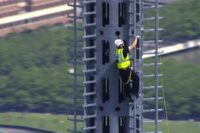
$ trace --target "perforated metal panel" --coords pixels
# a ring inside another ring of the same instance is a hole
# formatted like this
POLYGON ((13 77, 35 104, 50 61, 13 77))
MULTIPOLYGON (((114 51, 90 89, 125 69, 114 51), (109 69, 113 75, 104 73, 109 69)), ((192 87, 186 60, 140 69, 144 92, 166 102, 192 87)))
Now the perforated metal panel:
POLYGON ((160 132, 158 125, 158 112, 163 110, 158 108, 158 100, 163 99, 158 96, 160 86, 158 84, 158 78, 163 75, 158 73, 158 67, 160 63, 158 61, 158 33, 159 30, 158 25, 158 4, 157 0, 154 2, 148 2, 141 0, 82 0, 83 8, 83 18, 84 36, 83 34, 84 44, 83 48, 84 54, 83 58, 84 66, 84 95, 83 93, 84 99, 84 124, 83 133, 145 133, 144 127, 146 120, 144 117, 144 113, 149 113, 153 112, 155 117, 150 121, 153 121, 155 126, 155 131, 150 131, 156 133, 160 132), (140 78, 140 97, 132 102, 130 103, 123 94, 124 92, 122 84, 119 77, 115 62, 115 49, 114 40, 117 38, 115 34, 116 30, 120 32, 120 36, 124 41, 126 45, 129 45, 137 34, 141 36, 137 46, 131 54, 131 58, 135 61, 132 64, 134 69, 138 74, 140 78), (150 63, 145 63, 142 57, 145 54, 150 54, 143 52, 144 42, 153 42, 155 45, 155 53, 150 53, 155 55, 155 60, 150 63), (146 8, 151 8, 155 10, 154 16, 148 17, 144 15, 146 8), (148 66, 152 66, 154 70, 152 74, 144 74, 143 69, 148 66), (148 98, 143 95, 145 90, 151 89, 155 96, 148 98), (154 21, 153 27, 149 29, 144 27, 143 21, 154 21), (152 32, 153 36, 152 40, 145 40, 143 35, 147 32, 152 32), (144 105, 146 101, 153 101, 154 106, 150 109, 146 109, 144 105), (146 78, 152 78, 152 85, 148 86, 145 86, 144 79, 146 78))

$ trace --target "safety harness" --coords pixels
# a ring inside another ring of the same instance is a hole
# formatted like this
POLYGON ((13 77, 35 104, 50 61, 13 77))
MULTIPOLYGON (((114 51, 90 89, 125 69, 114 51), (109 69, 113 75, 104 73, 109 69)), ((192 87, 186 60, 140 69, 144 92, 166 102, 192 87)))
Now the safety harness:
MULTIPOLYGON (((127 55, 125 59, 123 53, 123 48, 118 48, 117 50, 116 48, 116 52, 117 64, 117 68, 120 69, 124 69, 129 68, 131 63, 130 60, 130 56, 127 52, 127 55)), ((122 81, 125 85, 129 83, 131 79, 131 72, 130 72, 128 80, 125 82, 122 81)))

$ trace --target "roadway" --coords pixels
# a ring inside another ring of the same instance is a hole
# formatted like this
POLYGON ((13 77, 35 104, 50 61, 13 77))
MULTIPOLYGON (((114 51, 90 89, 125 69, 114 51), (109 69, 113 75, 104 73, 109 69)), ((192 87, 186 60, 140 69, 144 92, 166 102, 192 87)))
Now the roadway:
MULTIPOLYGON (((168 46, 163 47, 158 49, 159 56, 160 55, 166 55, 179 52, 186 50, 197 48, 199 48, 200 46, 200 39, 196 39, 198 40, 194 40, 183 43, 179 43, 168 46)), ((142 57, 144 58, 148 58, 153 57, 156 55, 152 54, 147 54, 142 57)), ((145 53, 153 53, 156 51, 154 50, 149 50, 145 51, 145 53)))
POLYGON ((26 127, 18 126, 3 125, 0 125, 0 133, 53 133, 55 132, 44 130, 38 129, 26 127))
POLYGON ((43 132, 38 132, 25 130, 20 129, 8 128, 0 128, 0 133, 41 133, 43 132))

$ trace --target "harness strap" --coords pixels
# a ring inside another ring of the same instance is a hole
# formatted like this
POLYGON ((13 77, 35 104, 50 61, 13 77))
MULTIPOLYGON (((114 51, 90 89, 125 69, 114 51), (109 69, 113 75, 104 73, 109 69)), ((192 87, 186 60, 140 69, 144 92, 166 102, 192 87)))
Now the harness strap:
POLYGON ((122 79, 123 84, 127 85, 130 81, 131 79, 131 70, 129 76, 129 77, 127 81, 125 82, 124 83, 122 79))

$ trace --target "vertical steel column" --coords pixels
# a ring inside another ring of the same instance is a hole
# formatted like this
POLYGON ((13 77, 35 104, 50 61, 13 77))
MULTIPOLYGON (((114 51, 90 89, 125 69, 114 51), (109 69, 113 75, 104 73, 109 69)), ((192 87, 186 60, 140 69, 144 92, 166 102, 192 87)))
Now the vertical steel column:
MULTIPOLYGON (((141 33, 142 25, 142 4, 141 0, 128 0, 129 6, 129 38, 130 44, 136 35, 137 35, 141 36, 143 34, 141 33)), ((135 97, 134 103, 131 103, 130 106, 130 127, 130 133, 141 133, 142 129, 141 127, 142 123, 142 95, 140 95, 137 99, 135 97)), ((142 76, 143 72, 142 71, 142 45, 143 47, 142 41, 142 37, 139 40, 137 45, 133 52, 131 57, 134 59, 133 66, 134 70, 138 75, 140 78, 140 84, 139 93, 141 94, 142 86, 142 81, 143 83, 142 76)))
POLYGON ((71 51, 68 51, 69 56, 70 55, 73 55, 73 57, 70 57, 69 64, 70 62, 73 66, 72 72, 68 72, 72 75, 73 75, 72 87, 73 89, 73 104, 75 104, 71 107, 69 108, 73 108, 73 117, 68 116, 68 120, 73 121, 73 127, 70 129, 68 129, 69 132, 74 133, 81 133, 80 128, 77 127, 78 123, 82 122, 83 121, 81 117, 78 117, 78 111, 79 113, 83 110, 80 110, 80 102, 78 101, 82 100, 80 96, 80 92, 78 92, 80 87, 78 84, 80 84, 77 82, 78 78, 77 76, 80 74, 80 71, 78 75, 77 67, 80 66, 80 59, 77 54, 80 48, 79 46, 78 48, 78 44, 82 43, 82 41, 78 37, 77 33, 78 31, 81 32, 77 25, 78 25, 78 21, 80 21, 81 16, 78 16, 77 11, 77 9, 82 7, 81 2, 79 2, 76 0, 72 1, 69 1, 67 2, 68 6, 74 7, 73 8, 73 13, 68 14, 68 17, 73 21, 71 26, 68 27, 69 30, 72 30, 72 38, 70 38, 70 40, 72 47, 71 51))
POLYGON ((143 77, 144 81, 142 90, 144 95, 143 100, 143 111, 144 117, 148 117, 147 118, 147 119, 143 118, 142 117, 143 123, 143 127, 142 132, 147 132, 145 128, 145 124, 146 124, 151 127, 154 131, 147 131, 149 132, 161 133, 160 129, 159 128, 159 123, 162 122, 159 118, 159 112, 163 111, 164 110, 159 107, 159 100, 162 100, 163 98, 159 96, 159 89, 163 87, 159 85, 159 79, 162 75, 163 74, 159 74, 159 66, 163 64, 159 62, 158 55, 159 57, 158 44, 158 43, 163 41, 159 39, 159 31, 163 30, 159 27, 159 19, 163 18, 158 16, 158 8, 160 7, 158 4, 158 0, 150 1, 142 0, 143 5, 143 10, 144 14, 143 21, 144 27, 143 32, 144 36, 143 37, 143 42, 144 46, 150 44, 154 46, 152 51, 149 52, 143 51, 143 55, 151 55, 152 58, 143 60, 143 65, 144 72, 143 77), (151 116, 151 120, 147 120, 148 118, 150 116, 151 116), (145 26, 148 25, 147 29, 145 26), (152 105, 154 105, 153 109, 152 105), (153 61, 151 62, 148 61, 153 61), (148 69, 148 74, 147 72, 148 69))
POLYGON ((155 54, 156 52, 155 59, 155 110, 156 108, 155 113, 156 118, 155 119, 155 133, 158 133, 159 130, 158 125, 159 124, 158 121, 159 117, 158 119, 159 116, 158 111, 159 106, 157 105, 159 104, 158 101, 158 93, 159 95, 158 88, 158 0, 155 0, 155 54))
MULTIPOLYGON (((130 0, 128 2, 128 7, 129 11, 128 12, 128 16, 127 14, 128 18, 129 22, 128 21, 129 31, 129 45, 132 42, 134 37, 136 33, 136 18, 135 20, 136 16, 136 1, 130 0)), ((136 133, 136 109, 135 102, 136 104, 135 100, 134 102, 129 104, 130 107, 129 112, 129 133, 136 133)), ((135 49, 132 53, 131 51, 131 57, 133 60, 131 63, 134 70, 136 70, 137 67, 136 62, 136 51, 135 49)))
POLYGON ((144 122, 143 109, 144 108, 143 103, 144 94, 143 96, 144 79, 143 81, 144 77, 143 78, 144 74, 143 70, 144 64, 143 66, 144 62, 143 58, 144 48, 144 43, 143 38, 144 40, 143 34, 143 30, 144 24, 143 26, 144 15, 143 0, 140 0, 140 2, 141 6, 140 4, 141 12, 141 41, 140 39, 141 43, 141 59, 142 57, 141 62, 141 74, 140 72, 141 76, 140 78, 141 82, 140 81, 141 85, 140 83, 141 91, 140 89, 141 97, 141 133, 144 133, 144 127, 143 129, 144 125, 144 122))
MULTIPOLYGON (((158 100, 160 99, 158 96, 158 78, 161 74, 158 74, 158 29, 158 2, 156 0, 155 5, 156 12, 155 17, 143 18, 142 14, 136 12, 136 3, 140 4, 144 3, 143 0, 94 0, 83 0, 84 32, 84 48, 83 46, 84 54, 84 95, 84 118, 85 122, 84 129, 84 133, 130 133, 129 129, 132 128, 134 133, 143 133, 143 124, 141 120, 143 120, 141 113, 143 112, 150 113, 155 112, 155 132, 158 133, 158 111, 162 111, 158 107, 158 100), (132 18, 135 19, 137 15, 141 15, 138 18, 146 20, 155 21, 154 28, 150 29, 144 29, 143 32, 155 32, 155 37, 153 41, 155 44, 155 52, 149 54, 155 54, 155 63, 143 64, 142 55, 146 52, 143 52, 143 40, 140 40, 140 46, 135 51, 132 57, 133 57, 135 62, 134 65, 135 70, 140 73, 140 82, 141 90, 149 89, 153 89, 155 93, 155 97, 147 98, 141 98, 130 104, 124 98, 121 94, 122 87, 115 65, 115 51, 114 40, 116 39, 115 32, 118 31, 122 34, 120 36, 128 46, 136 34, 141 34, 142 22, 137 23, 131 20, 129 24, 128 20, 132 18), (155 100, 155 109, 144 109, 141 100, 146 101, 150 101, 155 100), (147 66, 152 66, 155 68, 153 74, 149 75, 143 75, 143 67, 147 66), (152 86, 143 86, 143 78, 155 78, 154 85, 152 86), (129 127, 128 122, 131 117, 135 118, 134 119, 133 127, 129 127), (134 3, 133 8, 131 12, 127 9, 128 5, 134 3), (135 110, 130 110, 128 106, 132 106, 135 110), (128 116, 129 109, 132 116, 128 116), (139 119, 139 127, 136 126, 138 122, 139 119), (139 50, 139 56, 137 59, 138 52, 139 50)), ((143 8, 140 7, 140 11, 143 12, 143 8)), ((154 7, 151 4, 150 7, 154 7)))
POLYGON ((84 0, 83 3, 84 10, 83 11, 84 21, 83 26, 84 24, 84 48, 83 46, 84 54, 84 95, 84 122, 85 120, 84 129, 85 133, 129 133, 128 120, 129 104, 123 95, 121 82, 120 82, 115 62, 115 48, 114 41, 117 37, 115 36, 115 32, 118 31, 121 33, 120 36, 128 46, 129 37, 128 39, 128 29, 127 16, 128 12, 127 7, 128 5, 127 0, 88 0, 84 0))
POLYGON ((74 24, 73 29, 74 27, 73 32, 74 30, 73 37, 74 42, 73 40, 74 51, 74 55, 73 59, 74 61, 73 66, 75 75, 74 73, 74 77, 73 82, 74 90, 73 88, 74 92, 74 106, 75 104, 74 109, 74 132, 76 133, 77 131, 77 105, 76 107, 77 103, 77 97, 76 99, 77 95, 77 75, 76 77, 77 69, 76 59, 77 57, 76 51, 77 43, 76 44, 77 36, 77 30, 76 32, 77 26, 77 17, 76 10, 77 12, 76 3, 77 5, 76 0, 74 0, 74 10, 73 8, 74 15, 73 26, 74 24))
POLYGON ((97 84, 96 75, 96 59, 97 61, 96 54, 96 45, 97 47, 96 40, 96 0, 83 0, 83 18, 84 36, 83 34, 84 44, 83 48, 84 54, 83 60, 84 64, 84 71, 83 69, 84 77, 84 95, 83 93, 84 99, 84 106, 83 104, 84 112, 84 129, 83 127, 84 133, 94 133, 97 131, 96 124, 96 88, 97 84))
POLYGON ((97 45, 96 53, 97 55, 97 69, 98 71, 96 75, 97 82, 96 84, 97 98, 96 96, 97 108, 97 129, 99 129, 96 133, 126 133, 128 128, 127 124, 128 114, 128 101, 124 99, 121 92, 122 88, 121 82, 119 79, 118 73, 115 62, 115 53, 116 47, 114 43, 115 39, 117 39, 115 32, 118 31, 120 32, 120 38, 124 40, 127 46, 128 44, 128 29, 126 17, 127 9, 126 10, 127 4, 127 0, 98 0, 96 4, 97 4, 97 12, 96 16, 97 22, 96 32, 97 38, 96 37, 97 45))

